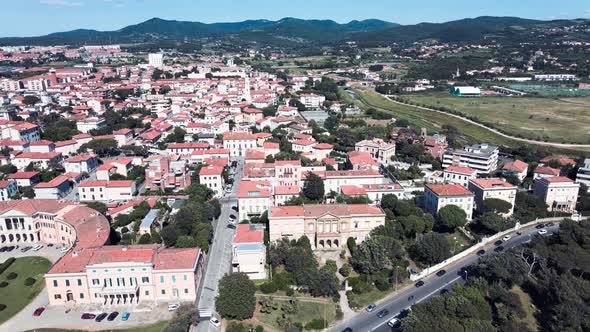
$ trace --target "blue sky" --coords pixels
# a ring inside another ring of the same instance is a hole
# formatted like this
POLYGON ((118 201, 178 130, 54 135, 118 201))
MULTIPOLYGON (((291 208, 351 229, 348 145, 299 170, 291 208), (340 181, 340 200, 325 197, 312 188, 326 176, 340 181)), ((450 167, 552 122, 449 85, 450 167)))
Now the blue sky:
POLYGON ((0 36, 31 36, 82 28, 102 30, 114 30, 155 17, 188 21, 215 22, 241 21, 247 19, 275 19, 286 17, 332 19, 339 22, 345 22, 356 19, 376 18, 403 24, 410 24, 422 22, 442 22, 456 19, 486 15, 499 16, 516 16, 539 19, 573 18, 590 17, 590 0, 498 0, 488 1, 466 0, 316 0, 3 0, 1 8, 0 36))

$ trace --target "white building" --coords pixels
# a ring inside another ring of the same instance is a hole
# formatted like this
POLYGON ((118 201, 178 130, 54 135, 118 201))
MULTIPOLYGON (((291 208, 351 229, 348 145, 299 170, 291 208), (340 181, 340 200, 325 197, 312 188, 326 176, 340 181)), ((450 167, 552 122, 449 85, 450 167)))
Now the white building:
POLYGON ((88 133, 92 130, 101 128, 102 127, 106 126, 106 122, 104 119, 100 118, 93 117, 77 121, 76 124, 78 130, 83 133, 88 133))
POLYGON ((317 109, 321 107, 323 103, 326 99, 325 96, 313 93, 308 93, 304 94, 300 94, 300 101, 306 108, 313 109, 317 109))
POLYGON ((381 164, 385 165, 389 164, 393 162, 391 158, 395 156, 396 146, 392 143, 388 143, 383 140, 378 138, 375 138, 371 140, 364 140, 359 142, 355 144, 355 151, 366 152, 370 154, 372 158, 381 164))
POLYGON ((556 211, 571 212, 575 211, 579 190, 580 184, 566 177, 557 176, 555 177, 548 177, 535 179, 534 184, 534 194, 548 205, 548 211, 556 211))
POLYGON ((158 68, 163 66, 163 54, 159 53, 150 53, 148 56, 148 62, 149 66, 158 68))
POLYGON ((213 191, 215 197, 219 197, 223 196, 224 188, 223 167, 217 166, 203 166, 199 172, 199 183, 205 186, 213 191))
POLYGON ((505 180, 500 178, 489 178, 485 179, 473 179, 469 181, 469 190, 475 194, 475 203, 478 210, 482 210, 484 200, 489 199, 499 199, 507 202, 511 204, 511 208, 509 212, 503 215, 506 217, 512 215, 514 210, 517 187, 511 184, 505 180))
POLYGON ((257 147, 257 137, 256 135, 244 132, 231 132, 223 134, 223 148, 230 151, 231 156, 245 156, 248 149, 252 149, 257 147))
POLYGON ((268 211, 272 205, 272 196, 270 182, 266 181, 246 181, 242 180, 239 184, 237 193, 239 210, 239 221, 246 220, 253 216, 259 216, 266 211, 268 211))
POLYGON ((476 145, 467 146, 462 149, 450 149, 445 152, 443 158, 443 167, 446 168, 452 165, 471 168, 476 170, 478 174, 489 174, 493 172, 497 169, 499 149, 495 146, 484 144, 474 144, 476 145))
POLYGON ((98 160, 95 156, 91 155, 79 155, 69 159, 64 162, 64 167, 66 172, 80 173, 78 174, 85 173, 90 173, 97 169, 98 165, 98 160))
POLYGON ((78 188, 80 201, 121 201, 130 200, 136 192, 136 186, 135 181, 129 180, 116 180, 112 181, 96 180, 94 181, 84 181, 79 184, 78 188))
POLYGON ((456 166, 452 165, 443 170, 443 180, 448 183, 453 183, 458 184, 464 187, 467 187, 470 180, 474 179, 478 176, 476 170, 466 167, 456 166))
POLYGON ((589 191, 590 189, 590 159, 585 159, 584 164, 584 166, 579 168, 578 171, 576 178, 576 183, 585 184, 588 188, 589 191))
POLYGON ((236 234, 233 240, 232 251, 232 272, 242 272, 247 274, 249 278, 254 280, 259 279, 266 279, 267 275, 266 270, 266 249, 263 243, 263 231, 259 230, 251 229, 251 226, 247 224, 238 225, 236 234))
POLYGON ((448 205, 454 205, 465 211, 468 220, 471 220, 473 215, 474 201, 474 194, 464 187, 457 184, 426 184, 425 189, 424 200, 426 208, 429 212, 435 216, 437 215, 439 210, 448 205))

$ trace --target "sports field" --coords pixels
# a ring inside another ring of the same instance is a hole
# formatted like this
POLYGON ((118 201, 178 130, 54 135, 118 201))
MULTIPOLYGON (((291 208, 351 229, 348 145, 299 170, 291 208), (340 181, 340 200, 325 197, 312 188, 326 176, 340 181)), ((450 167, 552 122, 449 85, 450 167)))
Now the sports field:
POLYGON ((444 107, 458 112, 477 121, 499 129, 508 134, 531 139, 563 143, 582 143, 586 144, 590 142, 590 97, 555 98, 533 97, 455 97, 446 92, 431 92, 407 95, 402 97, 416 103, 430 106, 434 108, 444 107))

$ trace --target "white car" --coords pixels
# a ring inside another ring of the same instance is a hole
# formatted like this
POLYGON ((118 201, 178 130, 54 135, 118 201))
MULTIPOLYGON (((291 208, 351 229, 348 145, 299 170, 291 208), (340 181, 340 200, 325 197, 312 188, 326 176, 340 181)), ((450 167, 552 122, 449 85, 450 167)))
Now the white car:
POLYGON ((401 326, 401 322, 397 317, 396 319, 395 317, 390 320, 389 320, 387 324, 392 328, 399 327, 400 324, 401 326))
POLYGON ((236 224, 236 219, 231 218, 231 219, 228 220, 228 223, 234 225, 236 224))
POLYGON ((66 247, 64 247, 59 250, 60 253, 64 253, 68 252, 70 248, 66 247))
POLYGON ((39 251, 42 247, 43 249, 43 245, 36 245, 31 249, 34 251, 39 251))
POLYGON ((177 310, 180 306, 179 304, 169 304, 168 307, 168 311, 173 311, 177 310))
POLYGON ((539 235, 543 235, 547 234, 547 230, 545 229, 540 229, 539 231, 538 229, 538 233, 539 235))
POLYGON ((212 317, 210 319, 211 326, 212 325, 217 328, 219 328, 221 324, 220 320, 216 318, 212 317))
POLYGON ((508 241, 511 237, 510 235, 507 235, 502 238, 502 239, 504 242, 508 241))

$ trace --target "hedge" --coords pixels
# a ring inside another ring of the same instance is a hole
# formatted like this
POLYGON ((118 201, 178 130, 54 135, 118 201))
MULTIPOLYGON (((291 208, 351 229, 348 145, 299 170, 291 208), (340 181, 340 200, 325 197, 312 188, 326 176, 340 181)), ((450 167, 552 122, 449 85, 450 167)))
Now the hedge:
POLYGON ((274 293, 278 290, 277 289, 274 283, 270 282, 263 283, 265 284, 260 285, 260 291, 264 293, 265 294, 269 294, 274 293))
POLYGON ((2 310, 6 309, 7 306, 4 304, 0 304, 0 311, 4 311, 2 310))
POLYGON ((8 282, 4 281, 0 282, 0 288, 4 288, 4 287, 8 286, 8 282))
POLYGON ((17 278, 18 276, 18 274, 14 272, 9 273, 6 277, 8 280, 12 280, 17 278))
POLYGON ((26 286, 32 286, 36 281, 36 279, 31 277, 27 277, 29 278, 25 279, 24 284, 26 286))
POLYGON ((0 274, 1 274, 7 269, 8 269, 11 265, 16 259, 13 257, 11 257, 6 260, 6 261, 1 264, 0 265, 0 274))

